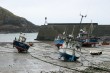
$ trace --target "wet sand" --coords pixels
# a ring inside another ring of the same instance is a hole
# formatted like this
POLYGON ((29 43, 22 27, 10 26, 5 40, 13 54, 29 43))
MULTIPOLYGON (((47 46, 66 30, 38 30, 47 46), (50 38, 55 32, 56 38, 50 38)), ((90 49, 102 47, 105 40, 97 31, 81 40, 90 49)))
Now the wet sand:
POLYGON ((82 48, 82 53, 79 52, 75 54, 80 57, 77 62, 65 62, 58 59, 59 55, 58 49, 56 48, 52 42, 37 42, 32 46, 31 46, 27 53, 18 53, 17 49, 13 47, 12 43, 0 43, 0 73, 83 73, 87 72, 100 73, 110 73, 109 71, 110 65, 110 50, 110 46, 102 46, 98 48, 82 48), (103 52, 102 55, 93 56, 89 54, 90 50, 101 50, 103 52), (101 69, 99 70, 91 68, 87 68, 90 66, 98 67, 101 69))

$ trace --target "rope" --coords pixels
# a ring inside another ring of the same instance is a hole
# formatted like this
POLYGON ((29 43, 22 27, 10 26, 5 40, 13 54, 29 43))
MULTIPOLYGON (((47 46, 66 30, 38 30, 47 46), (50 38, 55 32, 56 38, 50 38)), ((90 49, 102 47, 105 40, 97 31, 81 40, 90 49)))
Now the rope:
MULTIPOLYGON (((62 66, 51 62, 48 62, 49 61, 44 60, 34 56, 30 54, 34 58, 44 62, 46 63, 52 64, 52 65, 59 66, 59 67, 65 68, 70 70, 74 70, 74 71, 82 72, 82 73, 93 73, 88 71, 78 70, 77 69, 73 69, 66 66, 62 66)), ((85 61, 87 61, 96 66, 96 67, 93 67, 93 66, 85 66, 85 67, 89 67, 97 70, 98 69, 98 70, 102 70, 107 72, 110 72, 110 69, 104 68, 104 67, 100 67, 97 65, 89 61, 89 60, 86 59, 85 57, 83 57, 81 54, 84 54, 81 51, 78 51, 76 50, 77 52, 80 52, 78 53, 79 55, 85 59, 85 61), (80 54, 79 53, 80 53, 80 54)), ((72 50, 72 49, 71 49, 72 50)), ((87 51, 87 50, 86 50, 87 51)))
POLYGON ((43 60, 30 54, 33 58, 37 59, 46 63, 47 63, 57 66, 71 70, 72 70, 84 73, 93 73, 91 72, 81 70, 73 69, 66 66, 62 66, 51 62, 49 62, 45 60, 43 60))
POLYGON ((91 63, 91 64, 96 66, 97 67, 91 66, 85 66, 88 67, 95 69, 102 70, 108 72, 110 72, 110 69, 102 67, 99 67, 98 65, 91 62, 81 55, 80 54, 78 54, 86 60, 84 61, 87 61, 91 63))

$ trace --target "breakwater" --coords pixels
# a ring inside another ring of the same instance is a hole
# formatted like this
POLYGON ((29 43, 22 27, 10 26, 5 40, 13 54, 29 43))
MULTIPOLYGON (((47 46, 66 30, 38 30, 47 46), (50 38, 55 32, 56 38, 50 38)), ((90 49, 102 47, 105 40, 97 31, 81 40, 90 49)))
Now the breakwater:
POLYGON ((78 23, 50 23, 47 25, 42 25, 40 28, 38 35, 36 39, 39 40, 44 40, 42 41, 47 40, 45 41, 49 40, 47 41, 53 41, 55 37, 59 34, 61 34, 65 31, 67 35, 73 33, 75 38, 78 34, 80 29, 83 29, 89 32, 89 33, 92 32, 91 34, 95 36, 99 36, 97 37, 104 36, 110 36, 110 31, 109 33, 110 29, 109 30, 110 26, 110 25, 98 25, 98 23, 91 23, 93 24, 89 23, 80 23, 82 24, 78 23))

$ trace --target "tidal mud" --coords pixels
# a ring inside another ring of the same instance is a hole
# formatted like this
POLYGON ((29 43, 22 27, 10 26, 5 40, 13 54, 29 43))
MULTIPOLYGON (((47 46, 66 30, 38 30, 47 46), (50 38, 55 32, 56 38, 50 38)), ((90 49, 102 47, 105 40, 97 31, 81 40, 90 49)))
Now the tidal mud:
POLYGON ((81 52, 82 53, 78 52, 75 54, 80 57, 77 62, 65 62, 58 59, 59 55, 59 51, 58 50, 54 45, 53 43, 49 42, 36 42, 38 43, 34 43, 34 45, 29 48, 28 53, 18 53, 17 49, 13 47, 12 43, 1 43, 0 46, 0 73, 83 73, 87 72, 100 73, 100 70, 103 73, 109 73, 110 63, 110 59, 109 54, 110 56, 110 50, 109 46, 101 46, 98 48, 87 48, 83 47, 81 52), (103 54, 95 56, 90 55, 89 51, 91 50, 101 50, 103 54), (89 66, 97 67, 99 67, 98 68, 92 68, 89 66), (97 69, 99 68, 100 68, 101 69, 97 69))

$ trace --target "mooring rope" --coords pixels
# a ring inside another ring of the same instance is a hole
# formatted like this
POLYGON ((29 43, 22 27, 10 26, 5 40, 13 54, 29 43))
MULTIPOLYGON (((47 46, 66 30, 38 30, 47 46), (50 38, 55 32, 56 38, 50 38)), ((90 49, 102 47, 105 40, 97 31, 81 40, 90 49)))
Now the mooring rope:
POLYGON ((47 63, 57 66, 71 70, 72 70, 84 73, 93 73, 91 72, 86 71, 82 70, 81 70, 70 68, 66 66, 62 66, 48 61, 41 59, 30 54, 33 58, 37 59, 46 63, 47 63))
MULTIPOLYGON (((44 62, 47 63, 57 66, 71 70, 72 70, 84 73, 93 73, 93 72, 82 70, 81 70, 70 68, 66 66, 62 66, 48 61, 42 59, 38 57, 36 57, 31 54, 30 54, 32 57, 36 59, 44 62)), ((86 60, 84 61, 87 61, 91 63, 91 64, 96 66, 97 67, 89 66, 83 66, 86 67, 90 67, 94 69, 102 70, 103 71, 110 72, 110 69, 104 68, 105 67, 100 67, 97 65, 91 62, 81 55, 79 54, 81 56, 86 60)), ((78 52, 82 54, 84 54, 80 51, 76 51, 78 52)), ((87 50, 86 49, 86 51, 87 51, 87 50)))
MULTIPOLYGON (((104 67, 100 67, 96 64, 95 64, 88 60, 86 58, 79 54, 79 55, 85 59, 85 61, 87 61, 91 63, 91 64, 96 66, 97 67, 91 66, 87 66, 85 67, 90 67, 95 69, 99 69, 107 72, 110 72, 110 69, 104 67)), ((81 54, 83 54, 82 52, 81 54)))

